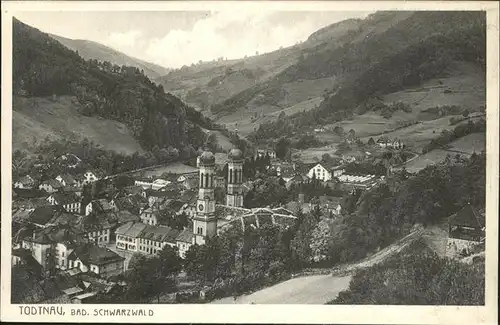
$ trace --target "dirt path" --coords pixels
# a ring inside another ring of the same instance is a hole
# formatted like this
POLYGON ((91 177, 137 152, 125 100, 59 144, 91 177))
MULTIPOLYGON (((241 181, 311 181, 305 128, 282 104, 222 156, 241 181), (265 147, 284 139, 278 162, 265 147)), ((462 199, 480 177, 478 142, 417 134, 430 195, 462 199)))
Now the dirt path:
POLYGON ((316 304, 324 304, 336 298, 340 292, 348 289, 352 274, 357 270, 370 267, 383 261, 387 258, 399 252, 423 234, 425 230, 420 227, 388 247, 358 262, 341 266, 336 268, 329 274, 300 276, 250 294, 241 296, 236 299, 229 297, 212 301, 211 304, 316 304))

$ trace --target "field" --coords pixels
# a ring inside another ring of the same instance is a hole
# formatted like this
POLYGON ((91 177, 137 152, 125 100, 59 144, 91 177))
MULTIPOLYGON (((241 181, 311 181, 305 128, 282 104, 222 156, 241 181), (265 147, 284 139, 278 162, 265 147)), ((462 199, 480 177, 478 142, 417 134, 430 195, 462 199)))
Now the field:
POLYGON ((72 97, 63 96, 54 100, 47 98, 15 98, 13 105, 13 149, 31 150, 47 137, 54 139, 67 139, 79 141, 85 138, 95 142, 98 146, 106 149, 128 154, 144 151, 125 125, 119 122, 95 117, 87 117, 80 114, 77 110, 78 106, 74 104, 72 97))
POLYGON ((461 152, 471 154, 475 152, 478 153, 486 149, 486 140, 485 133, 473 133, 461 138, 454 141, 450 144, 452 150, 461 151, 461 152))
POLYGON ((316 275, 296 278, 283 282, 248 295, 240 296, 235 301, 233 297, 225 298, 211 302, 217 304, 249 304, 253 303, 260 304, 323 304, 336 298, 339 292, 346 290, 348 288, 351 276, 335 277, 329 274, 327 275, 316 275))
POLYGON ((180 162, 176 162, 166 165, 152 168, 145 171, 138 172, 136 175, 140 175, 143 177, 156 177, 160 176, 164 173, 182 174, 195 172, 199 169, 184 164, 180 162))

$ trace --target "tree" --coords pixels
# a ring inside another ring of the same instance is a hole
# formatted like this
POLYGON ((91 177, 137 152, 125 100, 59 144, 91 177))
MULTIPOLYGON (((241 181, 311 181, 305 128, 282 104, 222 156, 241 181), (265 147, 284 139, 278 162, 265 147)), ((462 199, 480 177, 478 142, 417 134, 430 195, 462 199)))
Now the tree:
POLYGON ((161 276, 167 279, 171 279, 177 275, 182 269, 182 260, 179 255, 177 247, 172 247, 168 245, 164 245, 166 246, 159 252, 158 258, 160 263, 160 269, 161 276))
POLYGON ((370 146, 374 146, 375 144, 375 142, 373 138, 371 136, 370 139, 369 139, 367 144, 370 146))
POLYGON ((286 156, 289 149, 290 144, 290 140, 288 140, 287 138, 281 137, 276 144, 276 156, 280 159, 284 160, 286 156))
POLYGON ((331 248, 333 244, 333 238, 330 223, 327 219, 323 219, 323 220, 319 222, 312 232, 311 237, 310 246, 312 255, 314 260, 318 262, 327 258, 329 254, 331 248))

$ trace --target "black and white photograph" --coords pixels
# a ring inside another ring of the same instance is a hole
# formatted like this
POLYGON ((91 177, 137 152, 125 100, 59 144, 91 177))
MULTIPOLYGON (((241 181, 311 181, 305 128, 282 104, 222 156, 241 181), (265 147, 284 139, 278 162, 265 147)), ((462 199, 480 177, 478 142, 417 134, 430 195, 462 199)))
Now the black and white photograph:
POLYGON ((203 6, 198 10, 165 6, 160 9, 79 9, 75 6, 9 10, 10 47, 11 75, 2 75, 2 93, 5 79, 9 79, 9 102, 2 101, 2 152, 9 164, 2 163, 2 193, 8 191, 9 209, 2 208, 2 277, 10 277, 2 293, 17 316, 36 317, 69 315, 84 318, 91 316, 108 322, 117 317, 140 316, 150 322, 165 321, 152 315, 161 308, 176 305, 212 307, 230 311, 238 305, 322 305, 330 307, 377 305, 390 306, 463 306, 485 308, 489 296, 497 299, 497 283, 486 277, 488 263, 497 268, 498 210, 498 89, 488 89, 492 77, 498 87, 498 67, 488 66, 491 59, 498 64, 498 51, 489 55, 491 21, 486 10, 380 10, 371 5, 322 10, 319 3, 294 10, 261 4, 240 10, 203 6), (116 305, 139 306, 131 310, 116 305), (3 128, 8 109, 8 128, 3 128))

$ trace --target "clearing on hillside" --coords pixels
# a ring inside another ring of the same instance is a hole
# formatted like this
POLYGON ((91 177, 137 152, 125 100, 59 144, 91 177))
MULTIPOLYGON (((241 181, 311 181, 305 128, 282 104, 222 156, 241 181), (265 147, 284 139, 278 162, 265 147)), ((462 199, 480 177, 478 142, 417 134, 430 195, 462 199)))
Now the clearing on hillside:
POLYGON ((142 153, 143 149, 124 124, 116 121, 95 117, 82 116, 78 111, 79 105, 74 97, 62 96, 54 99, 34 97, 34 98, 15 97, 13 101, 13 149, 22 149, 31 151, 47 137, 51 139, 66 139, 80 141, 86 138, 104 149, 113 150, 120 153, 129 154, 136 152, 142 153))

